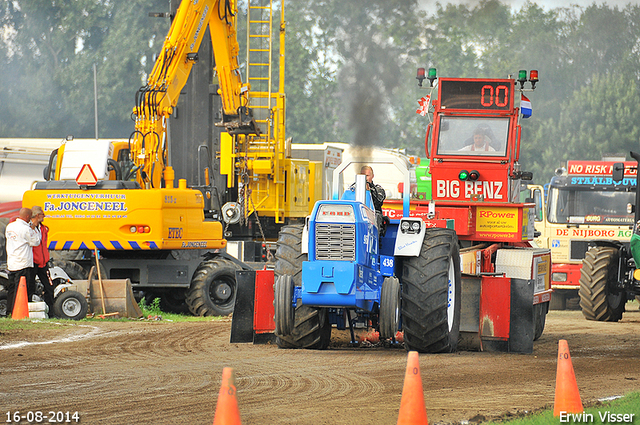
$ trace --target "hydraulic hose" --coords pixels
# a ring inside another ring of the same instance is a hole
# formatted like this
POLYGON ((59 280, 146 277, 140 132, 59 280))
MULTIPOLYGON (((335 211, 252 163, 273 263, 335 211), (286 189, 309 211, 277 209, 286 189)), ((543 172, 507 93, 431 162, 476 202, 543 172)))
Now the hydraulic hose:
POLYGON ((121 168, 117 161, 111 158, 109 158, 107 162, 108 162, 108 168, 112 168, 115 173, 115 180, 122 180, 122 173, 121 168))

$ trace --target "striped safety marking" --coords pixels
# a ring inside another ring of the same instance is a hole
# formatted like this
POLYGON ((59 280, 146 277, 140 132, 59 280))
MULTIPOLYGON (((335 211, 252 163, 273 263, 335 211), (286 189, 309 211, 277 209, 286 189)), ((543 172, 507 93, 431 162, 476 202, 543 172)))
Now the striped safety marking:
MULTIPOLYGON (((58 245, 62 244, 61 250, 92 250, 95 248, 102 250, 116 249, 117 250, 125 250, 125 247, 120 242, 116 241, 102 242, 104 241, 92 241, 88 246, 86 242, 82 242, 66 241, 63 243, 59 241, 50 241, 48 247, 49 250, 55 250, 58 245), (90 246, 92 243, 94 247, 90 246)), ((130 247, 130 249, 136 250, 159 249, 157 243, 152 241, 148 241, 141 243, 134 241, 127 241, 127 243, 130 247)))

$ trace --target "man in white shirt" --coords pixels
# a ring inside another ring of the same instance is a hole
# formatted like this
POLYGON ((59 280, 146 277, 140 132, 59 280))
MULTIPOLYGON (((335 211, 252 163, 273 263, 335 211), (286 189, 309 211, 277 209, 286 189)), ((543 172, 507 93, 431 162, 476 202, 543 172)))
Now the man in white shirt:
POLYGON ((8 224, 5 231, 7 256, 7 268, 9 272, 9 281, 7 291, 7 317, 12 313, 17 289, 20 279, 23 275, 26 279, 28 296, 31 297, 35 291, 35 276, 33 276, 34 268, 32 247, 40 245, 40 235, 35 229, 37 222, 37 217, 33 219, 31 209, 27 208, 21 208, 19 216, 15 221, 8 224))

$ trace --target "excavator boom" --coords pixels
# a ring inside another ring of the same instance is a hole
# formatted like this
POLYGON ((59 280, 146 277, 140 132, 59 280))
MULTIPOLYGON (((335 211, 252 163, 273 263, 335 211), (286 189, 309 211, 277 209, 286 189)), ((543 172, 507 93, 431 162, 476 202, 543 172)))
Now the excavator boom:
POLYGON ((237 5, 235 0, 183 0, 178 9, 159 56, 145 86, 141 87, 136 96, 136 104, 133 110, 135 118, 135 130, 132 136, 131 147, 132 160, 139 171, 137 178, 142 187, 160 188, 162 174, 167 164, 167 120, 173 112, 180 94, 188 79, 193 65, 198 59, 198 51, 208 25, 210 32, 214 50, 219 89, 222 100, 223 120, 222 124, 228 132, 256 133, 256 127, 249 114, 247 107, 247 96, 248 86, 242 83, 238 63, 239 48, 236 33, 236 23, 237 5))

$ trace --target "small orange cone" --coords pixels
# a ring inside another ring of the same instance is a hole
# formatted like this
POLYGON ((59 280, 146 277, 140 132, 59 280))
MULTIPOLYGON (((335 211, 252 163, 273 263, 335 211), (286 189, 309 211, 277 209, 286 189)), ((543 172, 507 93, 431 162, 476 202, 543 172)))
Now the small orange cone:
POLYGON ((217 402, 213 425, 241 425, 239 410, 236 395, 235 378, 233 369, 225 366, 222 373, 222 382, 217 402))
POLYGON ((397 425, 428 425, 428 421, 426 409, 424 401, 424 393, 420 373, 418 351, 410 351, 408 354, 408 359, 405 376, 399 415, 397 425))
POLYGON ((555 392, 554 409, 554 417, 559 417, 561 412, 568 413, 582 413, 584 410, 579 393, 567 341, 565 340, 559 340, 557 372, 555 392))
POLYGON ((26 284, 26 280, 25 276, 21 276, 17 290, 13 308, 12 313, 12 319, 20 319, 29 318, 28 298, 26 284))

